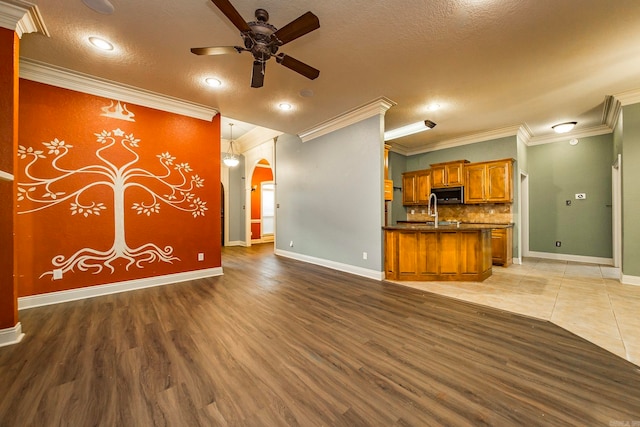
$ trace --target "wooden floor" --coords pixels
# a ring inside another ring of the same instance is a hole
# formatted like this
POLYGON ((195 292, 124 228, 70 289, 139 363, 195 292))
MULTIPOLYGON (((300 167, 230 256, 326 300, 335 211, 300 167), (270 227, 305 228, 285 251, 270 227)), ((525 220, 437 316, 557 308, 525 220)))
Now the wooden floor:
POLYGON ((233 425, 266 426, 290 425, 309 426, 556 425, 629 425, 640 420, 640 372, 638 367, 548 322, 537 320, 396 285, 362 278, 273 255, 273 244, 223 249, 224 276, 21 311, 20 318, 27 337, 18 345, 0 348, 0 426, 186 426, 233 425))

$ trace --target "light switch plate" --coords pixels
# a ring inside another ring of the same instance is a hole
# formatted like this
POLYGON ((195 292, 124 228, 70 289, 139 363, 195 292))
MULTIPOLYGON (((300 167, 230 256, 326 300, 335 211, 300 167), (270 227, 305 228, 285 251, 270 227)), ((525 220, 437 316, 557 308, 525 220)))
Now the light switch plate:
POLYGON ((63 273, 62 269, 54 269, 53 272, 53 280, 59 280, 63 278, 63 273))

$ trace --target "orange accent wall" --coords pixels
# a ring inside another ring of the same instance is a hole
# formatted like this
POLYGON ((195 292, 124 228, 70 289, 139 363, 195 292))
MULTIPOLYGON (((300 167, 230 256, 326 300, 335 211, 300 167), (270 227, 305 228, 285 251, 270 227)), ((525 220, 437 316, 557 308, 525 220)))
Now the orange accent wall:
POLYGON ((16 179, 22 199, 17 202, 17 259, 19 296, 24 296, 210 268, 221 267, 220 221, 220 117, 216 115, 211 122, 130 104, 123 105, 135 121, 103 116, 103 109, 117 101, 26 80, 20 80, 20 130, 16 179), (56 267, 65 269, 62 280, 52 280, 52 272, 56 267), (57 179, 48 187, 32 185, 38 179, 57 179), (31 201, 29 197, 41 200, 54 198, 65 201, 50 204, 31 201), (34 158, 33 151, 42 151, 43 158, 38 158, 27 171, 27 166, 34 158), (71 146, 63 157, 58 155, 65 150, 60 142, 71 146), (66 197, 80 191, 79 199, 66 197), (112 147, 99 151, 113 141, 117 141, 112 147), (204 261, 198 261, 198 253, 204 253, 204 261), (184 203, 172 205, 166 201, 175 203, 184 198, 184 203))
MULTIPOLYGON (((0 170, 9 174, 13 174, 13 154, 17 145, 18 131, 18 94, 19 40, 15 32, 4 28, 0 28, 0 170)), ((13 328, 18 322, 17 299, 17 289, 14 277, 15 256, 14 245, 14 214, 13 210, 14 184, 10 181, 0 179, 0 329, 13 328)))
MULTIPOLYGON (((273 174, 271 168, 260 167, 256 167, 253 173, 251 183, 252 189, 256 190, 251 192, 251 220, 261 219, 261 183, 265 181, 273 181, 273 174)), ((251 223, 251 239, 261 239, 261 227, 259 223, 251 223)), ((265 164, 261 161, 260 163, 265 164)))

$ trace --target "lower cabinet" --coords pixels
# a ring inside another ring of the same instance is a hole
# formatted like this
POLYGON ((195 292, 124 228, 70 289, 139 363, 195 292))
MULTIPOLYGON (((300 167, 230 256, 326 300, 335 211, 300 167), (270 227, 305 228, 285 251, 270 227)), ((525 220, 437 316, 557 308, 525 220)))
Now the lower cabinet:
POLYGON ((385 277, 392 280, 440 280, 481 281, 491 275, 491 238, 489 229, 479 230, 436 230, 385 230, 385 277))
POLYGON ((491 236, 492 258, 492 263, 495 265, 499 265, 505 267, 511 265, 513 256, 512 253, 512 228, 502 228, 498 229, 492 229, 491 236))

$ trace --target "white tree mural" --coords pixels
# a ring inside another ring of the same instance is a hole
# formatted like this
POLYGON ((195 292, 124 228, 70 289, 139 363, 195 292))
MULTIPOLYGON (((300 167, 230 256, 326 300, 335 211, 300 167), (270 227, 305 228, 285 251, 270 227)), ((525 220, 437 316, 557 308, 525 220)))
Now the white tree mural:
POLYGON ((150 242, 135 248, 130 247, 126 242, 125 212, 125 194, 129 189, 138 188, 145 195, 143 200, 139 200, 130 206, 139 215, 149 216, 159 213, 162 205, 190 213, 194 219, 205 215, 207 202, 196 195, 195 191, 204 186, 204 179, 195 174, 191 175, 192 170, 188 163, 175 163, 176 158, 167 152, 156 155, 159 165, 155 173, 135 166, 141 158, 135 150, 139 146, 140 140, 118 128, 111 131, 104 130, 95 134, 97 143, 102 145, 95 151, 96 163, 72 168, 69 154, 74 147, 56 138, 49 142, 44 142, 45 150, 40 150, 29 147, 19 146, 18 153, 19 162, 25 163, 24 172, 26 180, 17 184, 18 214, 29 214, 64 203, 69 203, 70 214, 87 218, 102 214, 107 209, 103 202, 88 199, 87 191, 100 186, 108 188, 113 197, 114 241, 109 249, 82 248, 70 256, 58 255, 52 258, 53 270, 44 272, 40 277, 52 275, 55 269, 60 269, 63 273, 77 269, 81 271, 91 270, 95 275, 107 268, 114 273, 114 260, 125 259, 127 271, 133 265, 143 269, 143 264, 158 261, 170 263, 180 259, 173 255, 173 246, 160 247, 150 242), (111 150, 127 150, 116 158, 124 159, 121 164, 112 160, 115 156, 107 154, 111 150), (27 210, 20 210, 20 202, 29 201, 27 210), (82 183, 80 188, 72 188, 79 178, 82 183), (48 168, 36 167, 49 160, 48 168))

